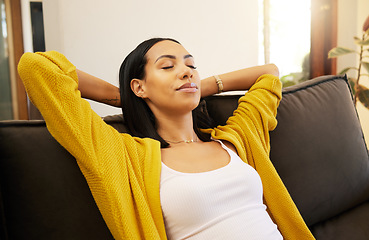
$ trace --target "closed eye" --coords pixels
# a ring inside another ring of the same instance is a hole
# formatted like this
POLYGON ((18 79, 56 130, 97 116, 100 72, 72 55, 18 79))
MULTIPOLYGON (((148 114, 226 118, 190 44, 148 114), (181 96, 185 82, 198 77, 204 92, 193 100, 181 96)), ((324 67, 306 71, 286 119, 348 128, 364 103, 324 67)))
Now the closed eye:
MULTIPOLYGON (((198 68, 192 65, 188 65, 186 66, 192 69, 196 69, 198 68)), ((162 69, 170 69, 174 67, 172 66, 165 66, 167 67, 162 67, 162 69)))

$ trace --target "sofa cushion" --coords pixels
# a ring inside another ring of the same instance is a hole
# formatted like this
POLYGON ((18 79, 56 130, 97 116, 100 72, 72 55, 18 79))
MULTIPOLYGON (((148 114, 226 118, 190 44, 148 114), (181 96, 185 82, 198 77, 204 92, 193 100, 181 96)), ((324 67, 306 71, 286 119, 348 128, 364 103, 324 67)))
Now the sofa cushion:
POLYGON ((369 201, 363 204, 353 208, 345 212, 340 215, 316 225, 312 227, 312 232, 317 240, 321 239, 324 240, 363 240, 369 239, 369 229, 368 225, 369 211, 369 201))
POLYGON ((5 231, 2 233, 5 239, 18 240, 29 239, 44 239, 63 240, 67 239, 90 240, 113 239, 93 199, 86 182, 74 158, 54 140, 47 130, 44 121, 6 121, 0 123, 0 171, 1 193, 4 210, 3 215, 5 231))

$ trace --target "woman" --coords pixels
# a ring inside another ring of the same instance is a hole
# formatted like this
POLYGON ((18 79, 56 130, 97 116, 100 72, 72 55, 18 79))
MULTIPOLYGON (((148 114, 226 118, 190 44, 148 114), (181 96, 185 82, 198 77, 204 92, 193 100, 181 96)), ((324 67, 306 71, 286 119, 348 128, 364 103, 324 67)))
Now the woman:
POLYGON ((88 183, 95 200, 107 224, 115 239, 206 239, 282 239, 281 233, 285 239, 313 239, 311 235, 269 160, 269 138, 268 131, 274 129, 277 123, 275 118, 277 107, 281 97, 281 86, 278 77, 278 69, 273 65, 253 67, 200 80, 192 55, 175 40, 156 38, 145 41, 129 54, 122 64, 120 72, 120 98, 115 87, 76 69, 64 56, 57 52, 25 53, 19 64, 19 71, 30 98, 43 115, 50 133, 75 157, 88 183), (239 100, 239 106, 225 126, 200 131, 197 127, 196 109, 202 97, 223 91, 249 89, 247 94, 239 100), (99 116, 92 111, 88 103, 80 95, 117 106, 121 98, 123 113, 131 134, 121 134, 103 122, 99 116), (258 170, 258 174, 244 161, 258 170), (268 207, 268 216, 263 200, 268 207))

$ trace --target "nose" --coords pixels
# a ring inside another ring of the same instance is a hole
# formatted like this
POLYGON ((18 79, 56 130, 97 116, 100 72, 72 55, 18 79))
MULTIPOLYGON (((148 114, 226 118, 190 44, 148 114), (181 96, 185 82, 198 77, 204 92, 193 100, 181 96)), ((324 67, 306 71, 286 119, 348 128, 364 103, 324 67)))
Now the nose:
POLYGON ((183 70, 180 73, 179 79, 180 78, 182 80, 190 80, 193 76, 193 71, 190 67, 186 66, 185 66, 183 70))

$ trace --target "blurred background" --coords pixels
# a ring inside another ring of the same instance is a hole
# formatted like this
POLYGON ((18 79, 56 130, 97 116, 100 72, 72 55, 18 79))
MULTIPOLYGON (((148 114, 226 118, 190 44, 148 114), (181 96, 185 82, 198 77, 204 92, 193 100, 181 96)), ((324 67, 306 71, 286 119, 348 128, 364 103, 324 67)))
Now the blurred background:
MULTIPOLYGON (((327 55, 329 50, 339 45, 357 49, 352 37, 362 35, 362 26, 369 13, 369 0, 188 0, 184 1, 168 0, 75 0, 0 0, 0 119, 36 119, 41 117, 28 101, 16 71, 16 66, 22 53, 27 52, 54 50, 60 51, 78 68, 118 86, 118 69, 125 56, 143 40, 153 37, 170 37, 179 40, 188 51, 193 55, 201 77, 205 77, 259 64, 274 63, 279 67, 282 81, 287 86, 321 75, 336 74, 347 66, 355 66, 359 62, 357 55, 349 55, 334 59, 328 59, 327 55)), ((120 109, 90 102, 93 109, 101 116, 121 113, 120 109)), ((359 115, 364 129, 365 135, 369 136, 369 110, 357 104, 359 115)), ((366 79, 361 82, 368 85, 366 79)))

